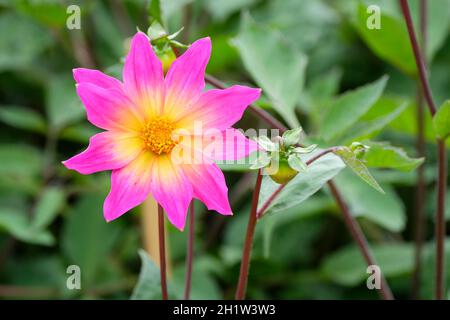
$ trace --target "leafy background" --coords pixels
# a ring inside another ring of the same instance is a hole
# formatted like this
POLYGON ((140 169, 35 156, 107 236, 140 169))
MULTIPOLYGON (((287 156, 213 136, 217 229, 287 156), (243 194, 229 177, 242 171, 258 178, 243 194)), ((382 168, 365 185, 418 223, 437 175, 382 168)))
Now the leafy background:
MULTIPOLYGON (((325 299, 378 298, 377 293, 366 289, 366 267, 360 253, 353 244, 339 212, 324 183, 334 176, 353 214, 357 217, 396 296, 410 298, 414 255, 415 168, 421 161, 409 158, 397 147, 401 147, 410 155, 415 155, 416 117, 416 71, 405 28, 396 1, 306 0, 161 0, 163 20, 171 33, 185 26, 178 40, 188 43, 208 34, 213 41, 213 52, 207 71, 229 84, 242 83, 262 87, 265 95, 257 103, 290 126, 303 125, 311 140, 323 145, 346 144, 355 140, 376 140, 374 153, 367 164, 386 193, 382 195, 348 172, 336 159, 324 158, 321 165, 296 179, 258 224, 249 281, 248 297, 256 299, 325 299), (366 29, 367 4, 379 4, 382 14, 382 29, 373 31, 366 29), (389 146, 380 141, 391 141, 389 146)), ((86 147, 89 137, 97 130, 86 121, 83 108, 75 93, 71 68, 89 65, 113 75, 120 75, 120 62, 126 53, 129 38, 137 28, 147 30, 149 23, 149 2, 144 0, 76 1, 81 9, 81 30, 67 30, 66 23, 68 2, 52 0, 0 0, 0 298, 148 299, 159 298, 158 270, 144 251, 140 208, 107 225, 102 216, 102 202, 109 189, 109 173, 83 176, 65 169, 60 162, 86 147), (69 264, 78 264, 82 271, 82 290, 68 290, 66 269, 69 264)), ((229 218, 210 212, 197 202, 197 223, 192 298, 233 298, 248 214, 254 175, 243 167, 224 167, 235 217, 229 218)), ((428 58, 430 62, 431 85, 438 104, 443 103, 450 93, 450 1, 432 0, 430 6, 428 58)), ((426 118, 427 157, 426 166, 427 196, 424 256, 421 298, 432 298, 434 266, 433 234, 435 147, 431 120, 426 118)), ((186 235, 169 226, 170 268, 170 289, 173 297, 180 297, 184 284, 186 235)), ((237 127, 266 126, 247 113, 237 127)), ((409 1, 417 21, 418 1, 409 1)), ((272 187, 267 180, 263 186, 263 198, 272 187)), ((450 261, 450 245, 446 253, 450 261)))

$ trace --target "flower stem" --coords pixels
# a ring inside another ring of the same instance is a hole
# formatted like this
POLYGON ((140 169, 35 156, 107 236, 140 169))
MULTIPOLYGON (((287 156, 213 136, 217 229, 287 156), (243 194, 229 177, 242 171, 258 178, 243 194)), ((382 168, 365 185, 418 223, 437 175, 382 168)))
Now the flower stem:
MULTIPOLYGON (((425 166, 421 165, 417 170, 417 183, 416 190, 414 238, 415 238, 415 264, 412 282, 412 295, 413 299, 419 298, 420 294, 421 273, 423 240, 424 234, 423 226, 425 222, 424 213, 424 208, 426 192, 424 173, 425 166)), ((424 116, 424 99, 419 78, 417 80, 417 135, 416 148, 418 157, 425 157, 424 116)), ((426 54, 427 36, 428 38, 427 30, 428 0, 420 0, 420 20, 421 48, 422 54, 426 54)))
MULTIPOLYGON (((360 227, 350 212, 343 198, 334 183, 330 180, 329 187, 331 192, 336 200, 339 207, 343 215, 344 221, 351 234, 353 238, 360 250, 368 266, 369 265, 375 265, 377 264, 372 254, 367 241, 360 227)), ((393 300, 394 298, 390 288, 383 274, 381 274, 381 285, 380 294, 383 299, 388 300, 393 300)))
POLYGON ((158 203, 158 211, 159 245, 160 267, 161 290, 162 294, 163 301, 168 299, 167 287, 166 272, 166 267, 165 244, 165 233, 164 216, 164 212, 162 207, 158 203))
POLYGON ((257 209, 259 196, 261 187, 262 177, 262 170, 259 168, 258 172, 253 195, 252 201, 252 205, 250 213, 249 218, 243 252, 238 283, 236 292, 235 297, 236 300, 243 300, 245 297, 246 290, 248 279, 250 259, 253 242, 254 233, 256 225, 257 219, 257 209))
POLYGON ((189 231, 187 247, 186 262, 186 269, 185 284, 184 299, 189 301, 190 294, 192 274, 193 258, 194 239, 195 233, 195 204, 193 199, 190 204, 189 225, 189 231))
MULTIPOLYGON (((445 243, 445 203, 447 168, 446 150, 444 141, 441 139, 437 139, 438 166, 437 187, 436 223, 435 227, 436 247, 436 292, 435 290, 436 299, 443 299, 445 288, 444 278, 445 260, 444 251, 445 243)), ((420 82, 422 87, 424 96, 431 114, 433 117, 437 109, 433 99, 426 71, 426 67, 424 58, 420 49, 414 29, 413 23, 410 12, 407 0, 399 0, 407 28, 418 70, 420 82)))

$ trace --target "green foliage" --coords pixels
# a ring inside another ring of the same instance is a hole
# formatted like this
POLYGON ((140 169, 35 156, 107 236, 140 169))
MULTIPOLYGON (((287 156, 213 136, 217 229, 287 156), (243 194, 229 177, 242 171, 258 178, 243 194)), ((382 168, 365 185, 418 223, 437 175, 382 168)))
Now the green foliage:
POLYGON ((386 229, 393 232, 399 232, 404 229, 406 222, 406 218, 404 205, 396 194, 392 187, 388 185, 383 185, 384 194, 376 191, 369 185, 354 175, 345 171, 335 179, 352 214, 357 217, 361 217, 373 222, 386 229))
POLYGON ((138 281, 135 287, 131 296, 131 300, 148 300, 161 299, 161 284, 159 274, 160 273, 159 269, 155 264, 148 256, 148 254, 142 249, 138 252, 141 259, 141 268, 138 281))
POLYGON ((381 16, 380 20, 381 24, 380 28, 369 29, 366 24, 369 16, 366 6, 360 4, 357 9, 356 17, 354 23, 355 28, 361 37, 373 52, 381 58, 391 63, 408 74, 415 75, 417 70, 411 45, 409 39, 405 23, 399 18, 388 15, 381 9, 381 16))
POLYGON ((419 166, 424 162, 424 158, 410 158, 403 149, 391 146, 389 143, 381 143, 369 142, 366 143, 369 147, 367 151, 364 156, 364 162, 368 167, 387 168, 395 169, 403 171, 410 171, 415 169, 419 166))
MULTIPOLYGON (((323 262, 321 270, 330 280, 339 284, 347 286, 355 286, 361 284, 369 275, 366 271, 367 266, 358 248, 354 246, 350 246, 339 251, 330 256, 323 262)), ((413 246, 406 244, 385 244, 383 245, 373 245, 372 247, 375 258, 384 276, 388 278, 404 275, 412 271, 414 264, 413 246)))
POLYGON ((442 139, 446 139, 450 134, 450 100, 447 100, 438 110, 434 117, 433 116, 433 121, 434 129, 438 137, 442 139))
POLYGON ((22 16, 12 12, 1 12, 0 17, 0 71, 11 69, 25 69, 31 67, 39 55, 43 53, 46 48, 51 44, 52 40, 48 32, 43 28, 37 24, 22 16))
POLYGON ((327 141, 331 141, 336 138, 358 121, 370 108, 378 100, 382 93, 386 84, 388 78, 385 76, 373 83, 364 86, 353 91, 348 92, 340 96, 328 110, 324 118, 322 125, 320 129, 321 137, 327 141))
POLYGON ((82 285, 91 286, 108 263, 107 258, 119 237, 120 229, 119 222, 112 222, 108 225, 103 218, 102 211, 103 195, 92 194, 82 197, 68 214, 63 227, 63 236, 61 240, 62 248, 64 254, 71 263, 79 266, 83 270, 82 285))
POLYGON ((85 115, 83 107, 76 93, 74 80, 71 79, 70 74, 59 75, 51 79, 48 86, 46 106, 46 110, 49 123, 55 130, 61 129, 68 125, 81 120, 85 115))
POLYGON ((33 110, 28 108, 17 106, 5 106, 1 105, 0 108, 0 120, 9 125, 21 129, 28 130, 41 133, 45 132, 46 128, 45 120, 43 118, 40 114, 33 110))
POLYGON ((382 96, 361 118, 346 131, 343 134, 337 141, 340 144, 348 144, 354 141, 360 141, 371 138, 378 135, 383 128, 393 121, 407 108, 408 104, 404 99, 386 96, 382 96))
POLYGON ((240 54, 246 69, 252 76, 255 82, 260 86, 273 102, 273 106, 276 110, 291 127, 298 127, 299 123, 295 115, 294 110, 300 96, 304 80, 304 73, 307 59, 303 54, 299 52, 283 39, 280 34, 257 24, 248 14, 242 16, 240 30, 238 35, 233 42, 236 46, 240 54))
POLYGON ((64 204, 65 200, 65 195, 63 190, 59 187, 47 187, 42 193, 38 202, 36 206, 34 214, 34 218, 32 222, 32 228, 36 229, 40 229, 45 228, 53 221, 62 208, 64 204))
MULTIPOLYGON (((344 166, 342 162, 339 158, 331 154, 327 154, 316 161, 308 168, 308 170, 299 174, 289 182, 277 196, 267 209, 265 215, 281 212, 295 206, 304 201, 317 192, 328 181, 338 174, 340 170, 342 170, 344 166)), ((258 208, 261 208, 274 191, 278 189, 280 185, 274 182, 269 177, 264 177, 261 188, 261 192, 258 204, 258 208)), ((314 156, 315 152, 310 155, 314 156)))
POLYGON ((376 190, 382 193, 384 193, 383 189, 379 185, 370 173, 363 161, 359 159, 353 151, 346 147, 342 147, 337 149, 334 153, 339 156, 350 169, 358 176, 364 181, 376 190))

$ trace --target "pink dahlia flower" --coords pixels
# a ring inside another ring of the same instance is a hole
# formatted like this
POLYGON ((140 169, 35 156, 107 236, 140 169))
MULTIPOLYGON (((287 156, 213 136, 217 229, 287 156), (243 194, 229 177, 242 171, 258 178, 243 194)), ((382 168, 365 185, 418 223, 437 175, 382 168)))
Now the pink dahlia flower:
POLYGON ((208 37, 197 41, 181 56, 174 61, 164 78, 162 64, 153 51, 145 33, 138 32, 133 38, 123 71, 123 82, 95 70, 74 69, 74 77, 77 83, 77 92, 86 109, 88 121, 105 131, 91 137, 88 149, 64 162, 65 167, 86 174, 112 169, 111 190, 104 203, 104 216, 107 221, 113 220, 144 201, 150 193, 164 209, 171 223, 182 231, 184 227, 189 204, 194 197, 205 203, 208 209, 227 215, 233 214, 227 196, 227 188, 223 174, 214 161, 221 160, 237 160, 257 149, 256 145, 237 130, 230 128, 241 116, 248 105, 259 98, 260 90, 243 86, 233 86, 224 90, 213 90, 202 92, 205 86, 204 75, 211 51, 211 42, 208 37), (204 132, 219 131, 221 140, 220 147, 211 152, 211 138, 204 132), (197 161, 179 161, 175 154, 194 154, 197 161), (194 129, 197 124, 201 124, 202 132, 194 129))

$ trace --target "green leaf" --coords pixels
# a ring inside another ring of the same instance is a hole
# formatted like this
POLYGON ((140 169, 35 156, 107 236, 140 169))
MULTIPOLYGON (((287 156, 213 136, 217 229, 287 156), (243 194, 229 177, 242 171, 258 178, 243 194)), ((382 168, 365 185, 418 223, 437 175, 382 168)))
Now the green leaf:
POLYGON ((48 32, 43 28, 29 19, 11 12, 6 11, 0 14, 0 70, 20 68, 30 67, 35 60, 51 43, 52 39, 48 32))
POLYGON ((82 286, 88 287, 93 284, 105 266, 108 256, 111 252, 117 240, 120 229, 119 225, 120 221, 115 221, 108 224, 104 219, 102 209, 103 208, 104 196, 93 193, 82 197, 68 214, 63 226, 62 243, 63 252, 70 263, 78 265, 83 271, 82 286))
POLYGON ((159 269, 155 264, 149 257, 144 250, 140 249, 138 252, 141 259, 141 268, 137 284, 134 288, 130 299, 135 300, 152 300, 161 299, 161 290, 160 273, 159 269))
POLYGON ((374 137, 386 126, 400 115, 407 107, 408 103, 405 99, 383 96, 372 106, 368 112, 364 115, 350 128, 346 131, 342 137, 337 140, 337 144, 346 145, 354 141, 360 141, 374 137))
POLYGON ((56 129, 61 129, 70 124, 80 121, 85 115, 84 109, 76 93, 74 80, 69 75, 60 75, 53 78, 48 85, 46 101, 46 108, 49 124, 56 129))
POLYGON ((205 7, 215 20, 222 21, 228 17, 235 12, 246 7, 250 6, 258 0, 229 0, 225 1, 221 0, 210 0, 205 2, 204 3, 205 7))
POLYGON ((279 147, 279 145, 270 140, 267 136, 262 135, 262 136, 255 138, 256 141, 261 148, 267 151, 278 151, 279 147))
POLYGON ((291 224, 297 220, 307 218, 324 211, 333 208, 334 204, 333 200, 325 196, 314 195, 303 202, 284 211, 283 214, 275 214, 266 216, 258 222, 255 238, 256 240, 259 235, 258 231, 261 230, 263 239, 263 250, 265 258, 269 258, 273 232, 274 234, 276 228, 285 225, 291 224))
POLYGON ((160 23, 161 22, 155 21, 150 25, 150 26, 147 31, 147 34, 149 38, 152 42, 155 40, 163 38, 167 36, 167 32, 166 31, 160 23))
POLYGON ((383 189, 385 190, 385 194, 376 192, 367 184, 353 174, 349 170, 345 170, 335 179, 338 185, 344 199, 349 207, 351 213, 356 217, 361 217, 373 222, 386 229, 393 232, 399 232, 405 229, 406 222, 406 218, 404 205, 393 189, 388 185, 383 185, 383 189))
MULTIPOLYGON (((211 264, 205 256, 202 257, 197 257, 193 264, 191 283, 190 299, 194 300, 205 299, 210 300, 223 299, 220 286, 215 279, 212 274, 211 266, 207 264, 211 264)), ((174 292, 184 292, 186 271, 185 265, 181 264, 175 268, 174 267, 172 280, 174 292)), ((223 265, 218 262, 213 263, 214 264, 219 263, 218 267, 222 269, 223 265)))
POLYGON ((37 229, 43 229, 47 227, 55 218, 65 204, 65 196, 64 192, 61 187, 49 187, 44 190, 36 206, 34 214, 34 218, 32 222, 32 228, 37 229))
POLYGON ((415 75, 417 71, 416 65, 405 23, 402 19, 388 15, 381 9, 381 29, 370 29, 366 26, 369 15, 366 11, 368 8, 360 3, 357 9, 356 18, 354 22, 354 26, 361 37, 367 45, 376 55, 397 67, 401 70, 410 75, 415 75))
POLYGON ((265 152, 261 152, 256 160, 256 162, 255 163, 251 165, 250 169, 257 169, 265 167, 269 164, 271 160, 271 156, 267 153, 265 152))
POLYGON ((307 166, 303 161, 300 156, 296 154, 293 154, 289 156, 288 161, 289 166, 293 169, 299 172, 302 172, 307 170, 307 166))
POLYGON ((62 28, 66 26, 67 14, 66 12, 68 4, 55 0, 38 1, 30 0, 15 0, 14 3, 16 10, 22 14, 26 15, 47 26, 53 28, 62 28))
POLYGON ((446 139, 450 134, 450 100, 447 100, 438 110, 434 116, 433 119, 433 123, 435 132, 438 137, 442 139, 446 139))
MULTIPOLYGON (((336 156, 332 154, 327 154, 319 159, 309 166, 307 171, 300 173, 288 183, 286 185, 267 209, 265 215, 284 211, 304 201, 319 190, 324 184, 335 176, 345 167, 341 160, 336 156)), ((263 205, 276 189, 277 190, 281 185, 274 183, 270 177, 265 176, 262 183, 260 196, 258 204, 259 209, 263 205)), ((312 153, 307 156, 313 156, 317 153, 312 153)))
POLYGON ((41 133, 45 132, 46 128, 45 121, 41 115, 32 109, 18 106, 0 105, 0 120, 9 125, 21 129, 23 129, 41 133))
POLYGON ((310 153, 316 149, 317 148, 317 144, 313 144, 306 147, 295 147, 293 150, 294 153, 301 154, 305 154, 310 153))
POLYGON ((328 110, 324 118, 320 129, 321 137, 326 140, 330 141, 337 138, 341 135, 353 125, 374 105, 381 95, 385 87, 388 77, 384 76, 378 80, 352 91, 347 92, 340 96, 328 110))
MULTIPOLYGON (((321 267, 322 272, 332 281, 341 285, 348 286, 355 286, 364 282, 368 278, 370 274, 366 272, 367 266, 359 249, 353 245, 340 250, 325 259, 321 267)), ((393 244, 372 245, 371 247, 377 264, 380 268, 384 276, 389 278, 404 275, 411 273, 414 267, 414 249, 412 245, 408 244, 393 244)))
POLYGON ((368 167, 384 168, 388 168, 395 169, 403 171, 410 171, 415 169, 419 166, 424 162, 424 158, 410 158, 402 148, 394 147, 387 143, 366 142, 364 143, 370 147, 366 152, 363 159, 365 163, 368 167))
POLYGON ((0 147, 0 186, 4 186, 9 189, 22 190, 28 192, 36 192, 39 188, 39 182, 38 178, 43 162, 42 154, 36 149, 29 146, 18 144, 2 144, 0 147))
POLYGON ((78 142, 84 144, 88 143, 90 138, 94 135, 101 132, 98 128, 92 125, 85 123, 80 123, 67 127, 61 131, 60 136, 61 139, 78 142))
POLYGON ((334 153, 339 156, 352 171, 364 181, 371 186, 376 190, 382 193, 384 193, 383 189, 379 185, 373 177, 363 162, 357 158, 355 154, 347 147, 343 147, 337 149, 334 153))
POLYGON ((48 231, 44 230, 38 230, 32 229, 29 217, 23 212, 7 208, 0 208, 0 229, 4 229, 14 237, 24 242, 48 246, 54 244, 54 238, 48 231))
POLYGON ((161 6, 161 10, 163 18, 163 20, 166 24, 170 24, 171 18, 178 14, 182 13, 183 11, 183 7, 193 2, 195 0, 172 0, 168 1, 164 1, 160 2, 161 6))
POLYGON ((300 142, 301 137, 303 130, 302 128, 296 128, 294 129, 288 130, 284 132, 282 136, 284 145, 287 147, 294 145, 300 142))
POLYGON ((267 29, 257 24, 247 14, 242 16, 241 23, 241 27, 238 36, 233 39, 233 44, 237 47, 246 69, 251 75, 256 83, 262 88, 272 101, 275 109, 291 127, 299 127, 299 123, 294 111, 296 105, 303 87, 305 69, 307 60, 305 56, 296 50, 277 33, 271 29, 267 29))

